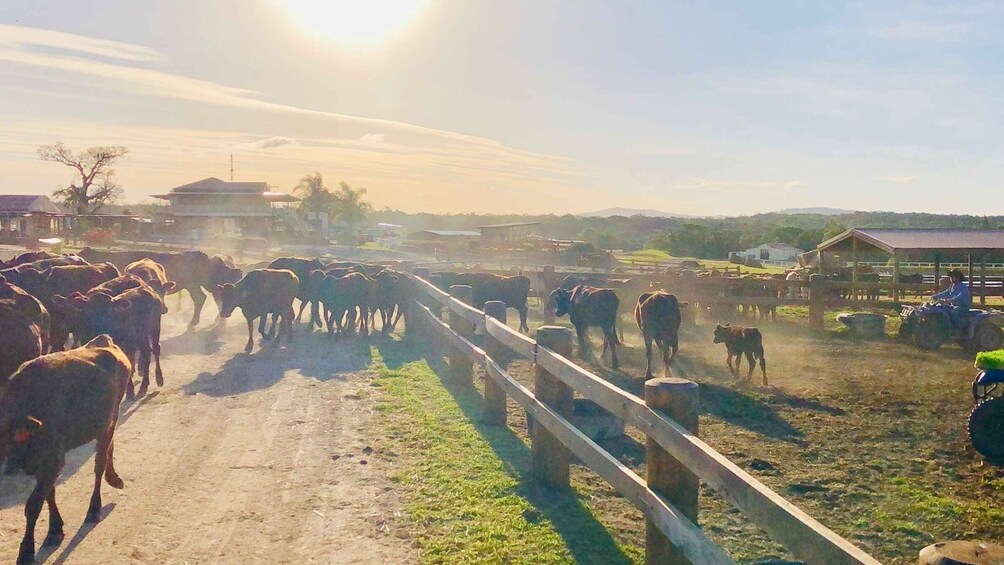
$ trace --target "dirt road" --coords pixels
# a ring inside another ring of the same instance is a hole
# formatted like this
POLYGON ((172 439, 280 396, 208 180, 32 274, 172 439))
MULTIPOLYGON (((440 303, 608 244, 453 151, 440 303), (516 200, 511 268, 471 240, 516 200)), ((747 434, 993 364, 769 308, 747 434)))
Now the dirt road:
MULTIPOLYGON (((125 404, 123 421, 116 435, 116 466, 127 485, 121 492, 104 485, 104 520, 93 528, 83 524, 93 478, 93 445, 71 452, 56 493, 66 525, 66 541, 58 548, 40 548, 37 563, 407 563, 414 560, 411 544, 403 532, 395 492, 386 477, 387 467, 370 447, 371 412, 367 404, 369 348, 362 340, 333 345, 320 335, 309 335, 300 327, 293 346, 279 350, 257 348, 249 357, 242 352, 246 334, 239 311, 223 330, 184 331, 184 312, 164 316, 164 366, 166 385, 133 404, 125 404)), ((13 562, 24 529, 23 504, 34 482, 28 477, 1 477, 0 482, 0 562, 13 562)), ((40 544, 48 525, 44 509, 37 529, 40 544)), ((202 319, 212 321, 216 313, 209 303, 202 319)), ((169 307, 176 308, 175 298, 169 297, 169 307)))

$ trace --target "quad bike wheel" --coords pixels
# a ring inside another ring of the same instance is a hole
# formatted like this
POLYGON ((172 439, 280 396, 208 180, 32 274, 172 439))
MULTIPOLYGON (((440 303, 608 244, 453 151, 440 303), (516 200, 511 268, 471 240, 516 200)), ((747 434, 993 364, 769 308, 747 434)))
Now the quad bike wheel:
POLYGON ((989 463, 999 466, 1004 465, 1004 397, 997 397, 985 401, 975 406, 969 417, 968 426, 969 437, 972 445, 989 463))
POLYGON ((983 320, 974 329, 974 337, 966 341, 968 348, 974 351, 990 351, 998 349, 1004 344, 1004 332, 995 324, 987 320, 983 320))
POLYGON ((930 315, 922 317, 917 321, 913 330, 913 339, 916 346, 921 349, 930 351, 939 349, 949 337, 950 333, 949 323, 946 317, 934 315, 930 315))

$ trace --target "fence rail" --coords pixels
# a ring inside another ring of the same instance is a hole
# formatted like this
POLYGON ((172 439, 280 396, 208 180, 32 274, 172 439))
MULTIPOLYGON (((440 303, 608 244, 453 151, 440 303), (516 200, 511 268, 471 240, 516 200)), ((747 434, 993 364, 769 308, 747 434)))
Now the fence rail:
MULTIPOLYGON (((535 341, 451 295, 470 296, 468 287, 452 286, 449 295, 418 275, 412 277, 415 295, 405 310, 406 327, 418 328, 417 335, 436 335, 454 352, 461 352, 468 360, 483 367, 487 378, 533 417, 531 467, 544 469, 544 484, 567 482, 568 459, 559 452, 570 451, 587 467, 601 476, 645 515, 650 525, 670 544, 666 550, 649 535, 647 546, 648 562, 734 563, 724 550, 711 542, 696 525, 696 504, 687 504, 688 496, 696 502, 697 482, 682 497, 679 492, 668 493, 655 485, 683 480, 678 476, 652 476, 660 471, 650 458, 648 483, 585 435, 570 422, 571 392, 577 392, 643 433, 688 472, 699 478, 789 549, 792 554, 810 564, 878 564, 874 558, 825 527, 724 457, 653 403, 615 387, 542 342, 541 333, 535 341), (536 364, 537 382, 534 392, 510 376, 505 368, 507 355, 489 354, 501 348, 536 364), (480 347, 463 335, 473 326, 479 328, 493 346, 480 347), (451 325, 442 321, 439 314, 444 307, 451 315, 451 325), (557 461, 539 461, 543 457, 552 457, 557 461)), ((563 328, 551 328, 547 331, 567 338, 567 348, 570 353, 571 332, 563 328)), ((486 382, 486 412, 488 408, 489 386, 486 382)), ((646 457, 654 457, 651 447, 646 457)))

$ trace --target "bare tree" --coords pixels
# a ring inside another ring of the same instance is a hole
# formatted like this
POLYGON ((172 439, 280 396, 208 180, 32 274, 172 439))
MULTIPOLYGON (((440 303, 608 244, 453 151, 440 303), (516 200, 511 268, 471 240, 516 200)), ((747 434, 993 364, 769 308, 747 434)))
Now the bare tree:
POLYGON ((129 153, 125 146, 96 146, 79 153, 75 153, 60 142, 56 144, 38 147, 37 153, 42 160, 60 163, 75 169, 78 175, 68 187, 53 191, 53 197, 70 208, 76 214, 81 215, 95 213, 105 205, 116 201, 123 193, 115 178, 115 171, 111 168, 117 160, 129 153))

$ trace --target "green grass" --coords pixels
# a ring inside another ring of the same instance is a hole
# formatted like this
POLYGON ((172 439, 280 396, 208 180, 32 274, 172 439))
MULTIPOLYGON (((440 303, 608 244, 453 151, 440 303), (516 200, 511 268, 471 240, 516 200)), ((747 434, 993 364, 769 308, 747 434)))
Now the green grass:
POLYGON ((1004 349, 1000 349, 998 350, 978 353, 976 357, 976 367, 985 370, 997 370, 1004 369, 1004 349))
POLYGON ((382 390, 380 409, 391 449, 400 455, 400 465, 392 479, 400 483, 404 505, 415 531, 423 563, 638 563, 644 558, 641 549, 617 541, 597 520, 576 492, 556 493, 538 490, 526 481, 529 458, 529 446, 507 427, 492 427, 477 423, 481 395, 472 386, 456 390, 446 387, 427 362, 410 346, 397 341, 392 350, 374 351, 375 386, 382 390))
MULTIPOLYGON (((644 249, 616 255, 619 261, 628 264, 632 261, 657 262, 676 262, 685 258, 675 257, 664 251, 652 249, 644 249)), ((738 266, 745 272, 760 274, 769 273, 782 273, 786 271, 780 267, 766 267, 760 268, 736 265, 726 260, 695 259, 708 269, 716 268, 723 271, 727 268, 734 271, 738 266)))

